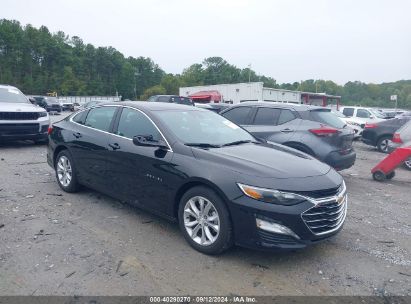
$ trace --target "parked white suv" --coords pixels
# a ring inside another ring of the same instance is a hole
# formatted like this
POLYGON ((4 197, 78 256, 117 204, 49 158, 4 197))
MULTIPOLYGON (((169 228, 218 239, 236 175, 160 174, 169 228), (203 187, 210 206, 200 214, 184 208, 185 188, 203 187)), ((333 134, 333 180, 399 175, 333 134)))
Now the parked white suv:
POLYGON ((357 135, 361 135, 363 130, 366 123, 374 123, 379 122, 384 120, 384 115, 372 109, 363 107, 345 106, 346 107, 341 107, 339 111, 347 117, 345 121, 349 124, 353 126, 360 127, 361 132, 357 132, 357 135))
POLYGON ((0 85, 0 141, 13 140, 23 140, 28 139, 33 140, 37 143, 42 143, 47 142, 47 134, 50 123, 50 119, 46 110, 36 105, 31 104, 29 100, 20 90, 15 87, 7 85, 0 85))

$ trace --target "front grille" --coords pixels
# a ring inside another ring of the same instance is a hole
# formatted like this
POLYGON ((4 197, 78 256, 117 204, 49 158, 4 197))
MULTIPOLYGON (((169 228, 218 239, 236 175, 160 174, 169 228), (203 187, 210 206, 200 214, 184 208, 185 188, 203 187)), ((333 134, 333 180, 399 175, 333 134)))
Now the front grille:
POLYGON ((326 199, 320 200, 322 199, 314 200, 316 205, 302 214, 302 218, 307 226, 314 234, 319 235, 330 233, 338 229, 343 223, 345 219, 347 207, 347 197, 344 190, 344 193, 341 193, 337 198, 337 196, 326 199))
POLYGON ((0 120, 37 120, 39 117, 39 113, 33 112, 1 112, 0 115, 0 120))
POLYGON ((39 131, 39 124, 18 124, 15 123, 11 124, 0 124, 0 136, 3 135, 16 135, 33 134, 37 134, 39 131))
POLYGON ((331 197, 336 195, 341 191, 341 187, 335 187, 337 188, 332 188, 314 191, 306 191, 294 192, 294 193, 313 198, 317 199, 318 198, 322 198, 331 197))
POLYGON ((288 235, 279 234, 267 232, 268 231, 258 230, 258 235, 260 239, 260 241, 266 245, 276 246, 277 245, 295 245, 299 243, 292 237, 288 235))

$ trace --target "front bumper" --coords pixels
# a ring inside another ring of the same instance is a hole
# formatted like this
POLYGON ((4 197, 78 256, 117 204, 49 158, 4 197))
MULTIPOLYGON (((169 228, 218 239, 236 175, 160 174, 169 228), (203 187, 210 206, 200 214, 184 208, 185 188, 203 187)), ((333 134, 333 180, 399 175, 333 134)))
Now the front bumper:
POLYGON ((237 245, 254 249, 269 250, 286 250, 301 249, 325 240, 337 234, 342 228, 346 217, 348 201, 345 189, 334 196, 329 197, 325 199, 311 199, 298 205, 290 206, 284 206, 257 201, 245 196, 240 197, 232 202, 230 209, 233 222, 235 241, 237 245), (256 224, 256 219, 259 219, 284 226, 294 232, 289 234, 280 233, 276 233, 258 228, 256 224), (330 210, 326 212, 323 210, 330 210))
POLYGON ((50 122, 49 117, 45 117, 37 120, 29 121, 0 121, 0 140, 3 141, 26 140, 46 140, 48 135, 47 136, 48 129, 50 122))

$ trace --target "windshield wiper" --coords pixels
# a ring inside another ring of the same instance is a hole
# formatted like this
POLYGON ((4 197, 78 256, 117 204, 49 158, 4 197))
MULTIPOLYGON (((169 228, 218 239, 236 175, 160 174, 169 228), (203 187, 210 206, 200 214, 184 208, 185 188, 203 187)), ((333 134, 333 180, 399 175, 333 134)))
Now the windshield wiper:
POLYGON ((186 146, 198 147, 203 148, 220 148, 221 146, 219 145, 207 143, 185 143, 186 146))
POLYGON ((240 140, 236 141, 224 144, 221 146, 230 146, 243 144, 248 143, 258 143, 258 142, 250 140, 240 140))

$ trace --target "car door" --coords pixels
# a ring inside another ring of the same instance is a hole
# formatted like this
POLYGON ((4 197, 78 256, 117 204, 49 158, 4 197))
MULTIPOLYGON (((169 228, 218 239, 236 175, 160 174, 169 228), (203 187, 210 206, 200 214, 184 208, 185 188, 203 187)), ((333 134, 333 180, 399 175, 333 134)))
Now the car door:
POLYGON ((245 127, 246 131, 247 130, 255 136, 259 138, 263 138, 277 143, 283 143, 289 141, 294 134, 299 123, 300 122, 296 120, 297 116, 295 112, 289 109, 285 109, 269 107, 257 107, 255 115, 253 121, 250 125, 245 127))
POLYGON ((70 150, 73 155, 78 172, 78 177, 80 182, 97 190, 107 193, 107 187, 106 160, 108 152, 108 135, 113 126, 114 119, 118 107, 112 106, 103 106, 81 112, 72 118, 74 126, 70 135, 69 146, 70 150))
POLYGON ((172 170, 168 170, 173 154, 171 149, 163 149, 158 147, 144 146, 138 146, 133 143, 133 137, 140 135, 147 136, 152 136, 153 140, 164 140, 162 135, 148 116, 139 110, 126 107, 124 107, 118 117, 119 117, 108 144, 110 150, 107 159, 108 182, 118 197, 132 204, 152 210, 161 213, 167 213, 168 208, 171 178, 173 178, 172 170))

